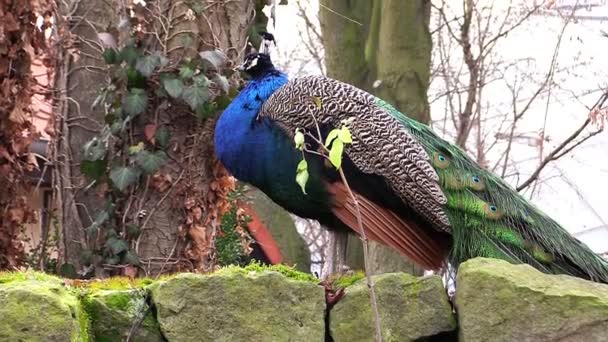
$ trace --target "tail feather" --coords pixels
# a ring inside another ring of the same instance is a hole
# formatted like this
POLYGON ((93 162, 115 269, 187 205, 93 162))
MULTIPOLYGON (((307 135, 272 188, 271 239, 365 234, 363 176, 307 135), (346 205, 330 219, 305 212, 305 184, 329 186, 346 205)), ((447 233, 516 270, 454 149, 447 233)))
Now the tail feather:
MULTIPOLYGON (((359 204, 363 226, 367 238, 387 245, 423 267, 432 270, 438 270, 443 266, 449 250, 447 243, 434 232, 430 232, 414 222, 407 222, 393 212, 369 200, 358 193, 354 193, 359 204)), ((328 186, 334 197, 334 213, 337 217, 354 231, 361 235, 357 218, 356 207, 344 184, 340 182, 335 182, 328 186)))
POLYGON ((423 145, 429 154, 440 179, 440 184, 448 200, 446 207, 451 224, 454 241, 451 259, 456 265, 464 260, 478 256, 493 256, 519 263, 528 263, 547 273, 562 273, 608 283, 608 263, 571 235, 559 224, 536 207, 499 177, 481 167, 467 156, 461 149, 446 142, 438 137, 426 126, 408 121, 413 133, 423 145))
POLYGON ((449 257, 454 266, 470 258, 481 256, 501 258, 516 263, 527 263, 547 273, 562 273, 608 283, 608 263, 571 235, 559 224, 536 207, 499 177, 480 166, 468 157, 464 151, 440 138, 427 126, 410 119, 382 100, 377 99, 377 103, 402 123, 422 146, 429 156, 432 164, 439 177, 439 184, 447 199, 445 207, 450 222, 453 238, 453 247, 449 257))

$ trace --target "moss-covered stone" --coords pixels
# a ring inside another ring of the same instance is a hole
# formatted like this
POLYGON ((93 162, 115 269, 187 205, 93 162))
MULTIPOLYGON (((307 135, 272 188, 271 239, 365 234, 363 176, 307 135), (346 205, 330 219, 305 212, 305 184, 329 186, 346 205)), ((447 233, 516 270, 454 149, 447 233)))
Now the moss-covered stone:
POLYGON ((91 335, 95 342, 125 341, 133 328, 131 341, 164 341, 158 324, 149 309, 145 299, 146 295, 146 291, 142 289, 133 289, 131 290, 98 290, 84 296, 82 300, 91 322, 91 335))
POLYGON ((362 270, 349 273, 345 274, 341 274, 331 275, 329 279, 334 289, 346 288, 365 278, 365 274, 362 270))
POLYGON ((254 261, 247 265, 242 267, 240 266, 229 266, 219 269, 215 274, 224 274, 239 273, 247 275, 251 274, 251 272, 257 272, 270 271, 277 272, 288 278, 293 280, 317 283, 320 281, 309 273, 305 273, 297 270, 295 267, 281 264, 273 265, 265 265, 254 261))
POLYGON ((247 274, 223 271, 212 275, 181 274, 151 287, 153 301, 157 309, 157 317, 164 335, 169 341, 324 341, 324 313, 325 305, 323 288, 311 282, 290 279, 276 272, 268 271, 258 272, 252 271, 247 274))
MULTIPOLYGON (((418 278, 404 273, 392 273, 373 276, 384 341, 410 341, 428 337, 451 331, 456 329, 456 323, 440 277, 436 276, 418 278)), ((330 322, 331 334, 336 342, 349 341, 373 341, 375 332, 372 310, 366 280, 360 280, 347 288, 344 298, 335 305, 330 314, 330 322)))
POLYGON ((0 272, 0 284, 5 284, 13 282, 20 282, 33 280, 34 281, 47 282, 51 283, 62 284, 63 280, 55 276, 40 272, 31 271, 25 272, 11 272, 7 271, 5 272, 0 272))
MULTIPOLYGON (((99 279, 93 280, 82 284, 82 288, 83 287, 91 291, 104 290, 123 290, 140 289, 153 283, 154 280, 147 278, 137 278, 133 279, 125 277, 111 277, 113 278, 99 279)), ((171 275, 166 275, 163 277, 168 277, 171 275)))
POLYGON ((515 265, 499 260, 480 258, 463 263, 458 271, 456 302, 462 341, 608 341, 608 285, 600 284, 564 275, 547 275, 527 265, 515 265))
POLYGON ((41 274, 10 274, 5 273, 0 275, 3 280, 0 284, 0 341, 56 341, 60 342, 71 341, 88 341, 88 319, 76 296, 67 289, 58 278, 41 274))

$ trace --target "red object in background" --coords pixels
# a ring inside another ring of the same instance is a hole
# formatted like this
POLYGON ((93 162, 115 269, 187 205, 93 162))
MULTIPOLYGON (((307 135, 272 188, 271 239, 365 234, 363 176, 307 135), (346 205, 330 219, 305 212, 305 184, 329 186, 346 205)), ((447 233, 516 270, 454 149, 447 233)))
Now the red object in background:
POLYGON ((269 262, 273 264, 279 264, 283 262, 283 257, 279 247, 272 235, 260 218, 253 207, 246 203, 239 201, 238 206, 244 210, 245 214, 249 216, 251 220, 248 224, 249 231, 252 236, 265 254, 269 262))

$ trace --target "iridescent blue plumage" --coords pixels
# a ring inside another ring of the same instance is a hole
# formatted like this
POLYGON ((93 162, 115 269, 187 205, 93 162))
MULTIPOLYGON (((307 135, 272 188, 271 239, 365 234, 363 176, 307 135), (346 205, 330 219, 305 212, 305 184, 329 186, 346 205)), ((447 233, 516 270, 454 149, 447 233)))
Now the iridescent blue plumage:
POLYGON ((276 137, 271 126, 256 123, 256 116, 265 100, 277 89, 288 81, 287 76, 280 72, 276 72, 261 78, 250 81, 247 85, 226 109, 217 123, 214 141, 217 156, 223 164, 229 166, 231 173, 237 178, 243 181, 253 183, 266 182, 267 176, 264 169, 268 155, 268 150, 273 148, 276 137))
MULTIPOLYGON (((307 186, 309 196, 303 194, 295 179, 296 167, 302 157, 301 152, 295 149, 293 141, 286 133, 268 119, 258 120, 257 115, 262 105, 274 92, 288 81, 286 75, 272 68, 259 77, 254 77, 225 110, 219 119, 215 131, 214 143, 216 155, 222 163, 237 179, 254 185, 288 210, 301 216, 322 219, 326 216, 330 216, 329 197, 317 173, 312 175, 307 186)), ((313 161, 310 166, 313 170, 320 167, 313 161)))

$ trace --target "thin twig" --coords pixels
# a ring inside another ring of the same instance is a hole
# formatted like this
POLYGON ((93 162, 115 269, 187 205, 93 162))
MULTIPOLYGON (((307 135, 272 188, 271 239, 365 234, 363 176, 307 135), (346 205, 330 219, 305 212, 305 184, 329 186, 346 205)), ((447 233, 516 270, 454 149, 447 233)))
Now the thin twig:
MULTIPOLYGON (((340 166, 338 171, 345 186, 354 204, 356 213, 357 223, 362 242, 364 255, 364 264, 367 283, 370 294, 370 299, 374 315, 375 333, 375 342, 382 342, 381 324, 378 307, 374 284, 371 274, 369 262, 369 246, 368 241, 363 224, 361 210, 357 199, 349 185, 343 170, 340 166)), ((308 132, 305 134, 312 138, 323 150, 327 154, 322 154, 311 150, 303 149, 307 152, 322 156, 328 160, 329 151, 327 147, 323 144, 323 140, 318 122, 315 116, 311 112, 311 115, 315 124, 318 136, 318 138, 308 132)))
POLYGON ((340 17, 356 24, 360 26, 363 26, 363 24, 359 22, 340 13, 339 13, 332 9, 320 3, 319 6, 324 9, 340 17))
POLYGON ((375 332, 375 340, 378 342, 382 341, 381 325, 377 302, 373 280, 371 276, 369 261, 369 243, 363 225, 361 212, 358 200, 352 191, 348 183, 342 168, 339 168, 338 170, 342 180, 350 196, 354 203, 356 212, 357 222, 361 235, 363 247, 365 272, 367 283, 370 293, 370 298, 374 314, 375 332))

